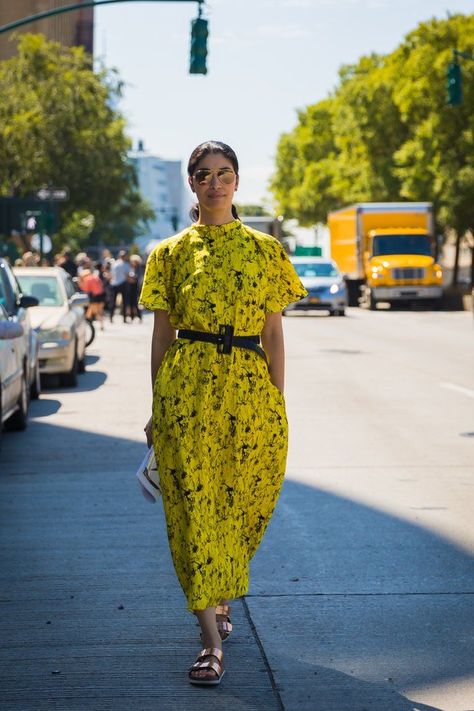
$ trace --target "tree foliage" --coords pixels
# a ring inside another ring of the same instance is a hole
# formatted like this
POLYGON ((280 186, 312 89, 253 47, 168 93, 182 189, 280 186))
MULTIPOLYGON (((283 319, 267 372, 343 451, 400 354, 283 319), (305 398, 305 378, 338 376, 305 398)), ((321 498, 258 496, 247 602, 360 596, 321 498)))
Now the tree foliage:
POLYGON ((270 185, 278 211, 307 225, 325 220, 329 210, 357 201, 396 201, 400 200, 433 201, 440 227, 450 226, 461 232, 474 225, 474 60, 462 60, 464 99, 461 107, 448 107, 446 97, 446 69, 451 60, 453 48, 474 54, 474 16, 455 15, 446 20, 431 20, 421 24, 409 34, 394 52, 386 56, 373 55, 361 58, 357 64, 340 68, 338 88, 329 97, 299 112, 297 124, 292 131, 281 136, 277 149, 276 168, 270 185))
POLYGON ((93 72, 90 56, 80 47, 67 48, 45 39, 43 35, 26 34, 19 38, 17 56, 0 63, 0 175, 0 195, 13 197, 28 196, 45 184, 69 187, 70 199, 62 208, 63 228, 70 224, 75 236, 79 239, 81 220, 86 213, 92 215, 96 230, 100 231, 117 219, 127 221, 131 231, 136 222, 150 217, 150 210, 142 201, 138 191, 134 171, 126 157, 131 144, 125 133, 124 119, 114 107, 121 92, 121 83, 116 73, 103 68, 93 72))

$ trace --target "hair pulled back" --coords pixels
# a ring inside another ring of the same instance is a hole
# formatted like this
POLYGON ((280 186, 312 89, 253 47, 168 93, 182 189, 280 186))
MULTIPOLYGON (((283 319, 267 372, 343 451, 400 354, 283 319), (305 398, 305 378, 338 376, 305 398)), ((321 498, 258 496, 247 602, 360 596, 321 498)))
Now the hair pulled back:
MULTIPOLYGON (((219 153, 229 160, 236 174, 239 175, 239 166, 237 156, 233 149, 228 145, 219 141, 206 141, 197 146, 193 151, 189 159, 187 170, 189 177, 193 177, 198 165, 207 155, 219 153)), ((195 222, 199 219, 199 205, 196 203, 191 209, 189 214, 192 221, 195 222)), ((235 219, 238 219, 237 209, 232 204, 232 214, 235 219)))

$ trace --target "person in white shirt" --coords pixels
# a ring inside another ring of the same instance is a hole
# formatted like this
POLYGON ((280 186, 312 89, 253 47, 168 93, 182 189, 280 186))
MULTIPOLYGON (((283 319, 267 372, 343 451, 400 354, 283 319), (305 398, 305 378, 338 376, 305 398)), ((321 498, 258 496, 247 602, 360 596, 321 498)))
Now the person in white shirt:
POLYGON ((112 288, 112 296, 110 308, 110 320, 112 323, 115 310, 117 295, 121 294, 121 313, 125 324, 127 321, 126 315, 127 303, 127 279, 130 269, 127 252, 125 250, 121 250, 117 259, 113 261, 111 268, 111 276, 110 285, 112 288))

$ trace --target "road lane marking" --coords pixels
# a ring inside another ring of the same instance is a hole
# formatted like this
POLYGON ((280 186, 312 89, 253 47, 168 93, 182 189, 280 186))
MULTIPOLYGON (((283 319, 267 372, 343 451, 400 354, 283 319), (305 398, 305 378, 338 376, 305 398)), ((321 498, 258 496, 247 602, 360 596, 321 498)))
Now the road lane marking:
POLYGON ((474 390, 448 382, 444 382, 439 384, 445 388, 450 389, 454 391, 459 392, 469 397, 474 398, 474 390))

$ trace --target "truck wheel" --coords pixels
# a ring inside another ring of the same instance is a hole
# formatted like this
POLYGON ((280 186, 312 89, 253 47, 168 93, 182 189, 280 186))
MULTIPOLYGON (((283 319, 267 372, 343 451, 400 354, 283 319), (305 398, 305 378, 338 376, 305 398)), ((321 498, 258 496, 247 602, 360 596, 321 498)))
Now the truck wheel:
POLYGON ((363 285, 363 281, 359 280, 346 280, 348 306, 359 307, 359 300, 361 297, 361 288, 363 285))
POLYGON ((369 309, 373 311, 375 311, 377 302, 374 297, 372 291, 370 291, 369 298, 369 309))

